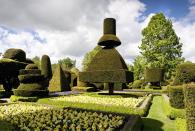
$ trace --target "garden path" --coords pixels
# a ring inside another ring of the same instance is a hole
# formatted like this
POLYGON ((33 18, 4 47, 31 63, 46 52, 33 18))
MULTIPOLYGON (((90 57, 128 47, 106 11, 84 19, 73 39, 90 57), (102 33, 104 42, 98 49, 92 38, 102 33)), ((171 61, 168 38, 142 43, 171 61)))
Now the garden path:
POLYGON ((147 117, 143 118, 144 127, 143 131, 176 131, 175 123, 174 120, 170 120, 166 115, 163 110, 162 104, 163 100, 162 96, 154 96, 151 107, 150 108, 149 112, 147 117))

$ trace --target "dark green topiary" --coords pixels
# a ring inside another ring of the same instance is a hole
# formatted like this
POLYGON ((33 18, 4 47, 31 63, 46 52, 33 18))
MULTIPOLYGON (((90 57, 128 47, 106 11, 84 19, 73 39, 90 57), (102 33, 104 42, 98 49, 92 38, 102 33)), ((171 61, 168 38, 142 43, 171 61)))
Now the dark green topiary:
POLYGON ((44 84, 45 79, 43 75, 41 75, 41 72, 35 64, 29 64, 26 68, 25 70, 21 70, 20 73, 20 75, 18 77, 20 81, 20 86, 15 90, 14 91, 14 95, 18 96, 29 97, 39 96, 43 96, 48 94, 48 92, 45 85, 44 84))
POLYGON ((24 68, 28 70, 33 69, 38 69, 37 65, 35 64, 29 64, 24 68))
POLYGON ((23 50, 19 49, 16 49, 12 48, 7 50, 6 51, 3 56, 3 58, 6 58, 14 60, 21 62, 25 62, 26 60, 26 54, 23 50))
POLYGON ((184 99, 183 86, 181 85, 177 86, 169 86, 169 96, 170 100, 169 98, 170 102, 170 105, 175 108, 182 109, 184 108, 184 99))
POLYGON ((33 69, 21 69, 19 72, 20 75, 33 74, 39 74, 40 75, 41 74, 41 70, 33 69))
POLYGON ((188 131, 195 131, 195 83, 189 83, 191 84, 186 84, 184 88, 185 103, 186 111, 187 128, 188 131))
POLYGON ((50 59, 48 55, 43 55, 41 61, 41 71, 43 76, 44 74, 44 77, 48 80, 50 80, 52 77, 52 71, 50 59))
POLYGON ((12 88, 14 88, 18 87, 19 83, 18 77, 19 71, 20 69, 24 69, 27 64, 25 63, 16 61, 11 59, 3 58, 1 59, 0 60, 0 83, 3 84, 4 89, 9 92, 10 90, 11 92, 12 88))
POLYGON ((23 75, 19 75, 18 77, 21 83, 35 83, 39 81, 43 81, 44 80, 44 76, 39 74, 27 74, 23 75))
POLYGON ((173 83, 175 85, 179 85, 185 83, 191 82, 195 82, 195 64, 193 63, 184 63, 179 65, 178 65, 176 69, 176 74, 175 79, 173 83))
POLYGON ((30 58, 26 58, 26 61, 25 62, 30 64, 34 64, 34 63, 30 58))
POLYGON ((158 82, 163 81, 164 73, 163 69, 159 68, 146 68, 144 72, 144 77, 146 82, 158 82))
POLYGON ((104 34, 100 39, 98 43, 98 45, 102 46, 111 47, 119 46, 121 43, 119 39, 117 38, 116 33, 116 20, 112 18, 108 18, 104 19, 104 28, 103 26, 104 30, 104 34))
POLYGON ((66 77, 65 76, 64 72, 63 72, 61 67, 58 63, 58 66, 57 66, 53 76, 49 84, 49 92, 58 92, 65 91, 69 91, 71 90, 68 82, 66 77))

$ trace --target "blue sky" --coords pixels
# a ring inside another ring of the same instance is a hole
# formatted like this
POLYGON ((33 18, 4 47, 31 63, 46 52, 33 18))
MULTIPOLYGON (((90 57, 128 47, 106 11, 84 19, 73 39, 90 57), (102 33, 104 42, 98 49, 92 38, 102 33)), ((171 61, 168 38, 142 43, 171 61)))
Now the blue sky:
POLYGON ((102 34, 102 25, 104 17, 112 17, 116 19, 117 31, 117 35, 122 42, 121 46, 117 47, 117 49, 125 59, 126 63, 132 63, 135 57, 140 54, 138 46, 140 45, 142 37, 141 33, 142 29, 146 27, 151 17, 156 13, 163 12, 167 18, 172 20, 174 30, 180 38, 180 40, 183 44, 183 56, 188 60, 195 62, 195 43, 194 45, 195 37, 195 0, 91 0, 57 0, 22 0, 18 1, 14 0, 0 0, 0 52, 5 52, 6 49, 11 48, 20 48, 27 52, 27 57, 32 58, 35 56, 41 56, 44 54, 48 54, 51 58, 52 63, 56 62, 60 59, 67 57, 77 60, 77 67, 81 68, 82 59, 84 55, 95 47, 102 34))
POLYGON ((188 0, 139 0, 142 2, 147 5, 146 6, 147 10, 143 13, 146 15, 150 14, 152 12, 158 12, 156 13, 161 12, 163 12, 165 15, 176 18, 177 19, 179 19, 186 16, 189 11, 188 7, 191 5, 190 1, 188 0))

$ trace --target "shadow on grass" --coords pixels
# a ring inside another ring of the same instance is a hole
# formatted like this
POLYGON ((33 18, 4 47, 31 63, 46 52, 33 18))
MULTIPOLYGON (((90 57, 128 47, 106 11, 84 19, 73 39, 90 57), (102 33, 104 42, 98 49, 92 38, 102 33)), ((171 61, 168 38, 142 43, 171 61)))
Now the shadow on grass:
POLYGON ((11 124, 11 123, 4 121, 0 120, 0 131, 15 131, 16 130, 11 124))
POLYGON ((160 121, 154 119, 148 118, 142 118, 143 124, 143 126, 142 131, 163 131, 162 127, 163 125, 164 124, 160 121))

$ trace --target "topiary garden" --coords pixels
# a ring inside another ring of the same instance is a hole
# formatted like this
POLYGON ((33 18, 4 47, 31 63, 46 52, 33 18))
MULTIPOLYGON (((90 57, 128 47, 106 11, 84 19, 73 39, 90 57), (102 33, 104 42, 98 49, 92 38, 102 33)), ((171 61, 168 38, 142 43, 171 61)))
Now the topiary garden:
POLYGON ((195 63, 184 62, 181 56, 181 47, 176 50, 180 52, 168 52, 166 46, 168 45, 172 48, 180 47, 181 44, 172 27, 171 22, 165 18, 164 14, 160 13, 153 16, 147 27, 142 32, 143 38, 140 48, 142 56, 136 59, 130 71, 122 57, 115 47, 119 46, 121 43, 120 39, 116 36, 116 20, 112 18, 106 18, 104 21, 103 36, 99 39, 97 47, 89 53, 87 53, 83 63, 84 65, 83 70, 76 69, 71 62, 72 67, 67 68, 61 63, 55 64, 55 69, 48 55, 43 55, 40 62, 40 68, 30 59, 26 57, 26 53, 20 49, 10 49, 6 50, 0 62, 0 98, 0 130, 23 130, 31 131, 38 130, 92 131, 163 131, 182 131, 186 130, 191 131, 195 131, 195 63), (171 42, 169 37, 174 38, 174 44, 171 42), (171 55, 172 58, 166 57, 171 55), (161 34, 158 30, 162 30, 161 34))

